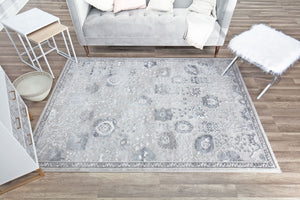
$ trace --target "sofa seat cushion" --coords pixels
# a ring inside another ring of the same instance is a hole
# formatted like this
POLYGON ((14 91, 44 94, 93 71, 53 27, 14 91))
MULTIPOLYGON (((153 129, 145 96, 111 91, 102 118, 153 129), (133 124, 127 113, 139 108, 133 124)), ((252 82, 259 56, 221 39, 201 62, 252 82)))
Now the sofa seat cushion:
MULTIPOLYGON (((148 45, 161 44, 173 46, 174 45, 183 46, 188 45, 183 39, 186 29, 186 21, 187 9, 181 8, 176 8, 173 13, 152 11, 148 11, 144 9, 126 11, 115 14, 111 12, 103 12, 96 9, 92 8, 85 21, 83 27, 84 34, 87 40, 96 38, 100 43, 104 41, 104 44, 109 45, 111 43, 114 45, 126 45, 127 43, 141 45, 139 44, 148 45)), ((220 26, 216 21, 215 29, 208 42, 218 40, 220 32, 220 26)))

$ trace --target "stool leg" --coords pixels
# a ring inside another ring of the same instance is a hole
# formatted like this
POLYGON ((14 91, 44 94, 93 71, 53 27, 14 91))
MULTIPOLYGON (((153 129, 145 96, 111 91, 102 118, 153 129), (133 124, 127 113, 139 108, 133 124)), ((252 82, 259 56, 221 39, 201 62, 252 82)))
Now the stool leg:
POLYGON ((51 45, 49 40, 48 38, 47 43, 49 48, 51 48, 51 45))
POLYGON ((38 45, 43 56, 49 70, 53 78, 55 78, 52 71, 47 59, 45 54, 42 48, 41 44, 38 44, 38 45))
POLYGON ((68 37, 71 47, 74 57, 76 63, 78 63, 77 57, 75 52, 73 44, 71 38, 70 34, 68 29, 66 30, 67 32, 68 37))
POLYGON ((71 57, 71 56, 69 48, 65 37, 64 32, 61 32, 65 45, 69 56, 70 59, 71 57))
POLYGON ((21 60, 21 61, 25 62, 24 61, 21 54, 18 49, 16 45, 9 32, 5 26, 2 27, 5 29, 5 30, 8 36, 14 47, 17 52, 19 57, 21 60))
POLYGON ((34 57, 34 59, 37 63, 41 71, 43 71, 39 62, 33 48, 32 47, 32 46, 28 38, 26 36, 26 40, 31 50, 34 57))
POLYGON ((57 54, 59 51, 54 37, 52 37, 53 45, 54 43, 54 49, 55 47, 57 54))
POLYGON ((226 73, 237 60, 237 59, 240 57, 236 56, 227 67, 222 74, 223 77, 226 73))
POLYGON ((257 99, 260 99, 265 93, 275 82, 280 76, 275 76, 274 78, 265 88, 258 96, 257 99))
POLYGON ((34 69, 39 70, 35 65, 30 54, 30 53, 27 48, 22 38, 22 36, 21 36, 18 34, 17 34, 19 38, 19 40, 20 40, 22 44, 29 59, 32 65, 31 65, 34 69))

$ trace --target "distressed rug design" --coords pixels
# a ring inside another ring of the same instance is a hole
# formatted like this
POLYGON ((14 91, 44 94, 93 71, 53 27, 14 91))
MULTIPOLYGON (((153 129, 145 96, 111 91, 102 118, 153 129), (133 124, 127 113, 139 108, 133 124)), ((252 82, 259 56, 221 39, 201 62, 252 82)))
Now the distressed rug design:
POLYGON ((79 63, 73 63, 68 61, 37 124, 34 134, 40 166, 47 171, 131 172, 182 172, 186 171, 195 172, 207 171, 238 172, 244 171, 265 172, 281 172, 237 66, 236 64, 224 77, 220 75, 232 59, 166 58, 79 58, 79 63))

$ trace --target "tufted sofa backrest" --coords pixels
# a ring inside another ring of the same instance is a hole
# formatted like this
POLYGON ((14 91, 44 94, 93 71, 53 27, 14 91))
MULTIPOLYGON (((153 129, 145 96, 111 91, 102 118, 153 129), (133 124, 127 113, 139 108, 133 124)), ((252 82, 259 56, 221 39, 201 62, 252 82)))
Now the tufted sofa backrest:
MULTIPOLYGON (((190 6, 193 1, 194 0, 175 0, 174 4, 174 8, 186 8, 190 6)), ((147 4, 147 6, 150 0, 146 0, 147 4)))
MULTIPOLYGON (((174 8, 187 8, 192 4, 193 0, 175 0, 174 4, 174 8)), ((216 0, 217 14, 218 12, 222 12, 221 10, 223 6, 224 8, 224 4, 226 4, 228 0, 216 0)), ((150 0, 146 0, 147 4, 147 6, 150 0)))
POLYGON ((193 0, 175 0, 174 4, 174 8, 187 8, 188 7, 192 4, 193 0))

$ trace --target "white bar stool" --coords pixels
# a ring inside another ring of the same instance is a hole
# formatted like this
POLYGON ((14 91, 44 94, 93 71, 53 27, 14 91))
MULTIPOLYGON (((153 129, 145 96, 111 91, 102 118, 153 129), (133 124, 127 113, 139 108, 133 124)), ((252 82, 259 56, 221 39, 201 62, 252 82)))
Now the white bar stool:
POLYGON ((37 8, 32 9, 12 17, 6 19, 1 22, 17 52, 22 62, 36 70, 43 71, 43 70, 39 61, 40 58, 44 58, 47 66, 53 78, 54 76, 46 55, 55 50, 60 55, 64 57, 73 61, 77 62, 77 58, 72 42, 69 32, 68 27, 61 24, 59 18, 55 16, 41 10, 37 8), (16 32, 21 43, 25 51, 23 52, 19 51, 9 31, 9 29, 16 32), (62 35, 67 51, 66 53, 58 49, 55 38, 58 34, 62 35), (69 42, 74 58, 72 58, 71 54, 64 32, 66 32, 68 37, 69 42), (37 47, 41 51, 41 55, 37 56, 34 50, 36 49, 37 47), (46 45, 51 49, 45 52, 43 49, 43 45, 46 45), (27 55, 30 62, 26 61, 22 56, 27 55), (31 41, 37 45, 32 47, 31 41), (51 38, 54 45, 51 45, 50 40, 51 38), (24 41, 25 38, 26 44, 24 41))
POLYGON ((261 69, 267 73, 269 73, 275 76, 272 81, 268 84, 258 96, 257 99, 260 99, 265 93, 280 77, 280 76, 300 58, 300 41, 297 40, 281 32, 262 24, 253 25, 251 29, 240 34, 234 37, 230 42, 228 46, 236 56, 228 66, 225 70, 222 75, 225 75, 226 73, 237 60, 239 57, 253 64, 261 69))

